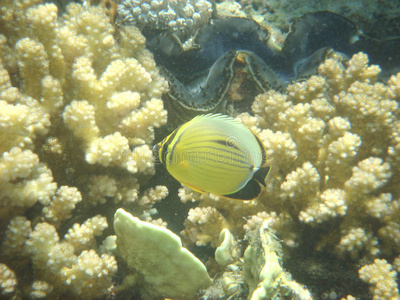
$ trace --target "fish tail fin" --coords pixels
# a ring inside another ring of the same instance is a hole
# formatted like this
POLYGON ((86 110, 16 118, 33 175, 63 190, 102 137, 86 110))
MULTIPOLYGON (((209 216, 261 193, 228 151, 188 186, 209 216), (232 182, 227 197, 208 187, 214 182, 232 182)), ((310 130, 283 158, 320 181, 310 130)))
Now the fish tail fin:
POLYGON ((265 166, 261 166, 253 175, 253 178, 251 179, 255 180, 265 187, 266 186, 266 182, 265 184, 267 178, 270 173, 271 169, 271 166, 263 165, 265 166))

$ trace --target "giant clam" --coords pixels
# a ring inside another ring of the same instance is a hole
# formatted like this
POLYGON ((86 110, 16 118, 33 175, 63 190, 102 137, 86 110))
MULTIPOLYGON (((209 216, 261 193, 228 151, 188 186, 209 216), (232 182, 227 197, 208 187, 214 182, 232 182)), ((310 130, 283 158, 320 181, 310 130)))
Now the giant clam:
POLYGON ((393 73, 399 69, 400 57, 400 38, 394 38, 381 41, 364 35, 353 22, 339 15, 330 12, 322 11, 307 14, 294 21, 281 48, 272 42, 269 31, 252 20, 232 17, 212 20, 198 29, 189 46, 182 44, 177 36, 168 32, 147 33, 148 46, 170 85, 169 91, 163 98, 175 127, 199 114, 220 112, 227 113, 232 109, 236 111, 248 111, 254 96, 271 88, 280 89, 288 83, 316 74, 318 65, 334 52, 343 56, 344 60, 353 54, 362 51, 369 55, 371 63, 380 65, 383 69, 383 76, 393 73), (233 101, 245 99, 249 101, 233 101))

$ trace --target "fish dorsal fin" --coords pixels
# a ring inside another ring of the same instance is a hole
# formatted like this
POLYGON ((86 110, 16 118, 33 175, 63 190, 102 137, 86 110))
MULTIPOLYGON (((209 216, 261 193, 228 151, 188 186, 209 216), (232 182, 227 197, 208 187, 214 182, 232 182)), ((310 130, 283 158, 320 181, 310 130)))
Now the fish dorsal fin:
POLYGON ((210 114, 206 114, 198 115, 191 120, 190 122, 195 122, 207 120, 210 121, 216 120, 214 121, 224 121, 231 122, 229 123, 233 126, 239 126, 239 128, 247 127, 239 121, 234 118, 230 116, 219 113, 208 113, 210 114))

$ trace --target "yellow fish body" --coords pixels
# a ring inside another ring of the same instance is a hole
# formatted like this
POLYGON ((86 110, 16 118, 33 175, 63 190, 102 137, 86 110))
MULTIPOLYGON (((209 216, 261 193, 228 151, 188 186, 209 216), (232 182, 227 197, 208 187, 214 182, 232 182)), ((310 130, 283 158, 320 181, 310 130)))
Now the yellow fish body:
POLYGON ((266 151, 262 143, 252 131, 242 124, 231 117, 219 114, 209 114, 198 116, 179 127, 162 141, 154 146, 154 153, 165 166, 172 176, 186 186, 200 192, 208 192, 234 199, 251 200, 257 197, 261 192, 270 169, 266 164, 266 151))

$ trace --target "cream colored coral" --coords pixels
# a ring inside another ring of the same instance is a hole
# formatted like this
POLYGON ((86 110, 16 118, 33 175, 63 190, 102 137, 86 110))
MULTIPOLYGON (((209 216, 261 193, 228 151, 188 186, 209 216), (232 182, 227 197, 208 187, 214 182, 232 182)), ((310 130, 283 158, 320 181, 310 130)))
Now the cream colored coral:
POLYGON ((290 98, 294 103, 308 101, 311 99, 319 98, 326 90, 326 81, 323 77, 317 76, 312 76, 305 81, 301 82, 297 82, 287 87, 287 93, 290 98))
MULTIPOLYGON (((326 155, 326 159, 325 170, 328 175, 329 173, 329 180, 333 182, 339 183, 343 183, 351 174, 351 170, 349 166, 353 165, 357 154, 362 143, 360 136, 347 131, 343 133, 343 135, 336 140, 332 140, 327 147, 325 155, 326 155)), ((335 135, 339 133, 337 131, 333 133, 335 135)), ((333 131, 340 129, 337 128, 333 131)))
POLYGON ((341 255, 349 255, 353 258, 356 258, 359 254, 360 251, 364 250, 368 251, 371 255, 375 256, 379 254, 379 249, 377 248, 378 242, 377 238, 373 236, 371 232, 367 232, 364 228, 352 228, 342 233, 342 237, 339 244, 337 245, 335 250, 341 255))
POLYGON ((345 298, 341 298, 341 300, 356 300, 356 298, 350 295, 349 295, 345 298))
POLYGON ((42 97, 40 99, 41 105, 46 112, 55 113, 61 109, 63 105, 63 94, 61 84, 59 80, 55 78, 50 75, 46 75, 41 81, 41 85, 42 89, 41 93, 42 97))
MULTIPOLYGON (((33 262, 35 270, 42 272, 48 284, 58 289, 64 289, 69 286, 71 287, 70 291, 80 296, 84 295, 89 298, 94 298, 104 294, 111 283, 111 279, 117 268, 116 262, 113 256, 103 254, 100 258, 93 249, 89 250, 85 250, 77 256, 75 253, 79 247, 84 247, 83 242, 92 242, 93 236, 102 232, 106 223, 105 218, 101 217, 96 217, 87 220, 82 226, 72 228, 64 240, 60 241, 55 227, 47 223, 41 223, 37 224, 26 242, 26 250, 33 262), (82 242, 79 244, 74 238, 82 237, 82 242)), ((39 295, 44 292, 39 286, 38 290, 33 292, 39 295)), ((46 291, 50 292, 50 286, 46 291)))
POLYGON ((261 225, 267 226, 271 234, 279 234, 280 239, 289 247, 297 247, 299 243, 298 239, 299 239, 298 233, 294 230, 296 226, 293 222, 292 218, 288 214, 282 213, 278 214, 275 212, 266 212, 264 211, 250 217, 243 226, 243 228, 247 235, 253 231, 258 229, 261 225))
POLYGON ((40 43, 44 46, 48 55, 49 69, 49 73, 55 78, 63 81, 65 69, 65 65, 64 56, 60 47, 57 42, 58 30, 57 16, 58 12, 57 6, 52 3, 47 3, 47 4, 35 6, 28 9, 25 15, 30 26, 28 28, 31 36, 40 39, 40 43))
POLYGON ((328 126, 329 134, 333 140, 334 139, 335 139, 342 136, 348 131, 351 129, 351 125, 349 121, 343 117, 337 116, 328 121, 328 126))
POLYGON ((331 218, 345 215, 347 210, 346 200, 346 196, 344 191, 339 189, 328 189, 323 192, 320 196, 319 200, 315 202, 315 204, 303 211, 299 212, 299 220, 306 223, 321 223, 331 218))
POLYGON ((48 283, 45 281, 33 281, 29 295, 31 299, 40 299, 45 298, 49 296, 53 290, 53 286, 48 283))
POLYGON ((384 259, 375 259, 373 263, 368 265, 363 266, 359 271, 359 276, 363 281, 368 283, 371 285, 370 289, 374 300, 396 300, 400 299, 400 296, 397 283, 397 272, 393 270, 392 266, 384 259))
MULTIPOLYGON (((6 35, 0 34, 0 55, 2 62, 7 70, 14 72, 17 70, 17 62, 14 51, 13 47, 11 47, 8 43, 6 35)), ((0 73, 0 91, 2 91, 7 88, 9 88, 12 86, 10 84, 6 84, 6 81, 8 77, 8 73, 3 69, 0 73)))
POLYGON ((49 63, 47 54, 44 47, 41 43, 34 40, 30 38, 25 38, 18 41, 16 45, 16 49, 18 56, 18 65, 22 79, 23 77, 24 83, 21 88, 21 92, 22 92, 37 99, 41 96, 41 80, 44 76, 49 75, 49 63))
POLYGON ((138 146, 133 149, 131 157, 128 161, 124 162, 127 166, 128 171, 130 171, 134 173, 138 172, 149 175, 153 175, 155 171, 154 166, 154 158, 152 150, 149 146, 150 145, 145 144, 145 145, 138 146))
POLYGON ((378 229, 378 235, 381 240, 383 245, 385 245, 384 249, 386 253, 390 253, 397 254, 400 246, 400 225, 397 220, 397 216, 393 217, 386 222, 388 223, 378 229))
POLYGON ((392 75, 388 81, 389 91, 389 95, 392 97, 390 98, 399 99, 400 97, 400 73, 395 74, 397 75, 392 75))
MULTIPOLYGON (((74 207, 80 202, 80 216, 89 218, 99 213, 98 207, 93 207, 90 203, 103 203, 107 197, 122 205, 135 202, 142 193, 139 186, 155 172, 151 148, 154 137, 154 128, 166 124, 166 115, 161 98, 163 92, 167 91, 167 83, 160 75, 151 53, 145 49, 145 39, 136 28, 121 28, 117 33, 102 7, 84 6, 77 3, 70 3, 64 7, 63 13, 59 13, 55 4, 40 4, 42 0, 16 0, 3 2, 0 11, 0 54, 2 61, 0 68, 0 179, 0 204, 2 216, 10 215, 1 223, 9 229, 1 228, 5 236, 2 244, 1 259, 25 257, 20 263, 22 268, 31 265, 26 275, 33 280, 23 282, 20 288, 25 297, 56 297, 61 294, 79 297, 98 298, 106 293, 117 264, 112 257, 100 257, 92 252, 99 248, 95 236, 100 235, 107 225, 105 217, 98 216, 70 229, 65 238, 60 240, 57 229, 64 233, 74 213, 74 207), (96 268, 99 263, 110 264, 102 269, 109 272, 92 274, 88 277, 81 276, 82 281, 65 284, 67 279, 61 276, 60 270, 64 267, 79 272, 96 268), (122 132, 122 121, 134 118, 126 132, 122 132), (33 208, 29 210, 29 218, 36 226, 32 231, 29 220, 23 217, 28 208, 33 208), (102 179, 95 187, 94 175, 102 179), (58 190, 52 175, 62 185, 58 190), (82 249, 87 250, 90 255, 81 254, 82 249), (125 170, 141 175, 129 175, 125 170), (80 263, 89 265, 79 267, 80 263)), ((142 202, 151 202, 164 193, 155 188, 154 193, 149 192, 142 202)))
POLYGON ((199 198, 201 195, 200 193, 193 190, 185 186, 182 186, 178 191, 178 195, 182 203, 186 203, 189 201, 194 202, 199 199, 199 198))
POLYGON ((86 101, 72 101, 69 105, 65 107, 63 114, 63 118, 65 123, 68 127, 73 132, 75 136, 81 138, 88 143, 93 139, 98 137, 99 130, 95 122, 95 111, 94 106, 90 104, 86 101))
POLYGON ((345 89, 346 85, 345 76, 345 69, 343 65, 340 61, 334 58, 327 58, 318 68, 318 73, 324 77, 329 85, 329 92, 333 94, 345 89))
POLYGON ((327 122, 331 120, 334 116, 336 112, 336 108, 331 104, 329 99, 323 96, 320 97, 322 98, 318 98, 311 101, 311 109, 314 115, 315 116, 320 118, 325 122, 327 122))
POLYGON ((117 192, 114 197, 114 202, 116 203, 120 203, 131 204, 135 202, 138 198, 138 197, 140 186, 137 179, 132 177, 128 178, 127 177, 124 181, 120 181, 117 192))
POLYGON ((96 246, 96 242, 95 237, 101 234, 108 226, 106 218, 99 215, 95 216, 95 217, 87 219, 83 224, 75 223, 72 228, 70 228, 64 238, 64 239, 74 247, 75 253, 79 253, 83 250, 90 249, 96 246))
POLYGON ((139 107, 140 103, 140 94, 137 92, 127 91, 123 91, 125 92, 114 93, 111 97, 109 101, 107 101, 106 106, 117 114, 120 115, 125 115, 133 109, 135 109, 139 107))
POLYGON ((103 254, 100 256, 93 250, 85 250, 77 257, 77 263, 72 266, 72 268, 64 267, 61 271, 61 277, 64 281, 66 285, 70 287, 71 291, 82 297, 94 298, 99 297, 105 294, 112 283, 112 276, 117 270, 117 263, 114 257, 107 254, 103 254))
POLYGON ((116 195, 117 191, 117 181, 113 178, 107 175, 100 175, 98 176, 94 176, 90 178, 88 187, 89 189, 88 197, 87 201, 94 205, 99 203, 104 204, 109 196, 111 198, 116 195))
POLYGON ((135 112, 133 112, 126 118, 121 121, 120 130, 126 135, 130 137, 130 144, 136 144, 151 143, 154 139, 154 129, 166 124, 167 118, 167 111, 164 109, 162 100, 154 98, 144 103, 142 108, 135 112))
POLYGON ((392 265, 394 269, 398 272, 400 271, 400 256, 399 256, 395 258, 392 265))
POLYGON ((219 244, 219 233, 228 226, 225 219, 220 212, 219 212, 213 207, 197 207, 189 210, 188 216, 185 222, 185 229, 181 233, 187 240, 199 246, 208 244, 209 242, 214 247, 219 244))
POLYGON ((17 285, 17 281, 15 273, 6 265, 2 263, 0 263, 0 284, 1 294, 4 295, 8 295, 14 292, 17 285))
POLYGON ((281 188, 283 192, 282 196, 291 198, 300 201, 304 202, 311 197, 316 197, 320 181, 320 177, 317 170, 310 162, 305 162, 303 166, 290 173, 286 177, 285 182, 282 183, 281 188))
POLYGON ((361 196, 363 194, 367 194, 379 188, 385 184, 391 176, 390 165, 382 160, 381 158, 371 157, 358 163, 357 167, 354 167, 352 171, 353 173, 352 177, 345 183, 345 188, 346 192, 352 194, 352 196, 357 197, 361 196))
POLYGON ((143 195, 137 200, 137 204, 138 204, 142 207, 147 207, 151 206, 160 201, 168 196, 168 190, 166 186, 157 186, 154 188, 150 188, 145 191, 143 195))
POLYGON ((281 168, 287 168, 287 166, 294 162, 298 156, 297 147, 289 133, 284 133, 280 131, 274 132, 268 129, 259 132, 258 136, 263 143, 267 151, 267 160, 272 161, 276 164, 281 168))
POLYGON ((49 119, 49 115, 39 108, 37 101, 30 99, 26 99, 12 88, 10 88, 1 93, 0 102, 0 137, 2 141, 0 148, 1 152, 8 151, 13 147, 22 147, 33 148, 33 141, 37 135, 42 135, 47 133, 50 124, 49 119), (22 104, 15 104, 7 103, 7 101, 13 101, 18 99, 22 104))
POLYGON ((49 221, 54 224, 60 224, 63 220, 70 219, 72 211, 75 207, 77 203, 79 203, 82 199, 81 194, 76 187, 61 186, 56 192, 56 195, 52 197, 52 199, 49 205, 44 207, 43 210, 44 217, 49 221))
POLYGON ((349 132, 345 132, 343 136, 329 144, 328 149, 327 165, 331 167, 337 165, 346 164, 349 160, 351 161, 356 155, 361 144, 361 138, 356 134, 349 132))
POLYGON ((97 163, 105 167, 112 165, 122 165, 125 160, 131 160, 131 153, 129 147, 128 139, 119 132, 115 132, 114 134, 108 135, 103 138, 99 138, 92 141, 94 142, 89 143, 88 148, 86 154, 86 159, 89 164, 93 164, 97 163))
POLYGON ((54 195, 57 188, 57 184, 53 180, 52 174, 45 164, 39 162, 38 156, 29 150, 23 150, 17 147, 13 147, 9 152, 5 152, 0 159, 0 199, 1 203, 13 206, 30 207, 39 201, 42 205, 48 205, 50 202, 50 198, 54 195))
POLYGON ((47 254, 47 258, 46 265, 40 266, 36 266, 40 269, 49 271, 55 276, 59 277, 59 273, 62 268, 66 266, 71 266, 76 263, 77 259, 76 255, 74 253, 74 247, 68 242, 63 241, 56 244, 51 248, 47 254))
POLYGON ((26 242, 26 250, 29 255, 33 261, 34 265, 40 269, 45 269, 47 265, 48 257, 48 253, 50 253, 54 247, 59 241, 59 237, 55 227, 47 223, 38 223, 30 234, 29 238, 26 242))
POLYGON ((376 79, 379 74, 381 70, 379 66, 375 65, 368 66, 369 62, 367 54, 360 52, 352 56, 348 63, 348 66, 345 71, 345 80, 350 81, 365 81, 367 80, 372 81, 376 80, 376 79))
POLYGON ((398 102, 388 99, 388 91, 387 87, 380 83, 373 84, 356 81, 351 85, 347 91, 343 91, 336 95, 333 100, 338 108, 343 111, 343 115, 348 116, 353 124, 353 127, 359 127, 358 131, 363 134, 379 132, 385 130, 393 121, 395 113, 398 108, 398 102), (365 125, 366 121, 369 125, 370 129, 366 131, 365 125))
POLYGON ((158 127, 166 123, 166 112, 159 97, 166 89, 166 83, 159 75, 152 56, 144 47, 144 40, 137 31, 130 29, 121 29, 121 44, 132 49, 121 50, 113 34, 115 30, 100 7, 90 7, 85 9, 80 5, 71 2, 62 18, 57 21, 56 6, 51 4, 32 7, 26 13, 24 21, 32 27, 27 26, 27 32, 35 36, 19 40, 17 44, 18 62, 21 72, 23 91, 41 101, 44 111, 55 114, 65 102, 70 104, 64 108, 63 121, 76 137, 83 140, 83 150, 89 163, 105 166, 114 165, 128 169, 131 173, 142 172, 149 174, 153 172, 151 162, 153 157, 138 150, 130 154, 125 152, 131 145, 152 144, 154 137, 154 127, 158 127), (67 87, 73 85, 73 90, 67 87))
POLYGON ((389 193, 383 193, 376 197, 372 197, 366 201, 366 205, 365 205, 367 210, 366 212, 371 216, 380 219, 391 214, 395 213, 395 211, 392 206, 391 208, 392 200, 392 195, 389 193))
MULTIPOLYGON (((290 107, 283 112, 278 115, 281 128, 286 130, 290 132, 295 139, 295 142, 299 145, 306 143, 309 145, 309 143, 315 144, 315 146, 319 146, 321 139, 323 131, 326 125, 321 119, 313 117, 311 109, 311 105, 307 103, 300 103, 291 107, 290 107)), ((307 147, 306 145, 303 146, 307 147)))
POLYGON ((288 96, 280 93, 274 90, 270 90, 265 94, 261 94, 256 97, 252 105, 252 112, 260 116, 260 125, 264 127, 267 124, 280 131, 280 127, 278 123, 278 118, 280 114, 285 112, 285 110, 292 106, 292 102, 288 100, 288 96))
POLYGON ((239 121, 245 125, 246 127, 250 128, 250 130, 258 136, 260 132, 259 123, 259 118, 252 116, 249 113, 245 112, 247 113, 242 113, 236 116, 235 119, 239 121))
POLYGON ((31 222, 24 216, 17 216, 11 220, 9 224, 5 233, 5 237, 1 247, 2 253, 8 256, 23 255, 25 254, 25 243, 32 231, 31 226, 31 222))

